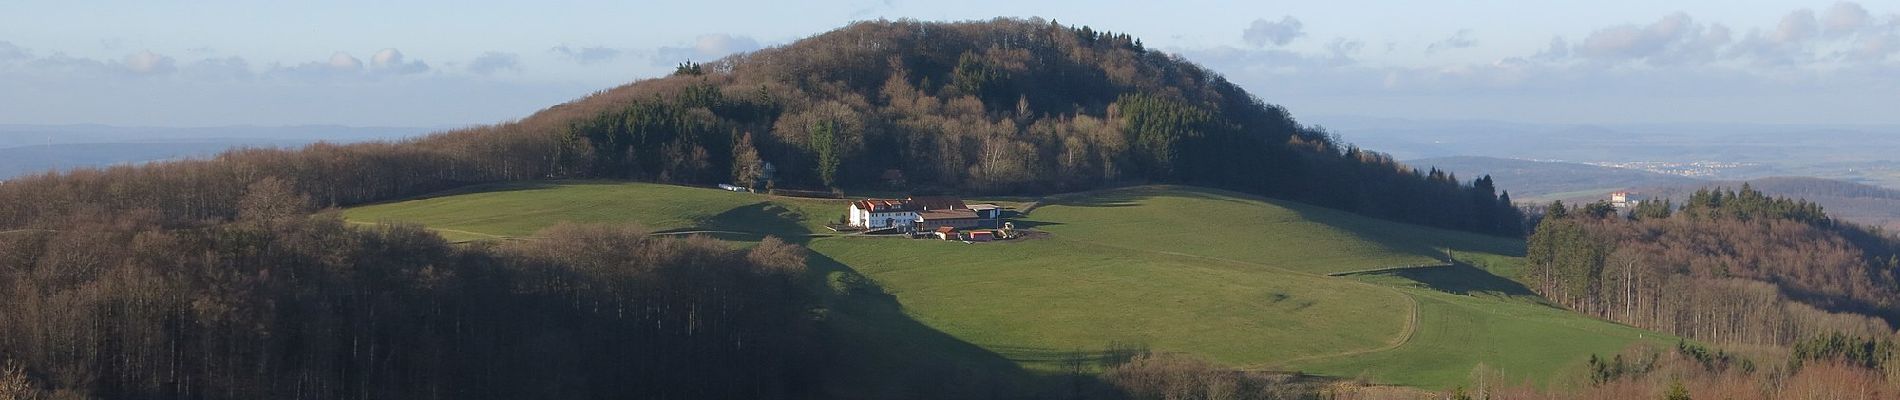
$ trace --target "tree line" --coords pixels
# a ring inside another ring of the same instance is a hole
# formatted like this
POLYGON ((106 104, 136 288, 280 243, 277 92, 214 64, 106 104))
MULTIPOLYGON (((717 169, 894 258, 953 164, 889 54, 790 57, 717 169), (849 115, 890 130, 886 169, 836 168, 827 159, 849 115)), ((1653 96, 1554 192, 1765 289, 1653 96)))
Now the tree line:
POLYGON ((707 238, 657 238, 631 227, 560 225, 539 233, 541 240, 467 246, 450 245, 431 232, 412 226, 353 227, 333 216, 307 217, 307 199, 279 181, 267 180, 248 189, 236 222, 180 229, 164 228, 155 213, 124 215, 42 230, 0 234, 0 331, 0 359, 21 391, 59 398, 310 398, 809 398, 821 350, 801 281, 805 266, 804 249, 771 238, 746 251, 707 238))
POLYGON ((1635 345, 1617 354, 1605 356, 1592 355, 1586 375, 1556 380, 1546 388, 1476 378, 1452 393, 1455 399, 1662 399, 1667 400, 1718 399, 1882 399, 1900 396, 1900 359, 1893 356, 1891 336, 1875 338, 1824 335, 1803 340, 1791 348, 1781 347, 1766 351, 1754 346, 1744 353, 1721 350, 1685 341, 1666 349, 1644 344, 1635 345))

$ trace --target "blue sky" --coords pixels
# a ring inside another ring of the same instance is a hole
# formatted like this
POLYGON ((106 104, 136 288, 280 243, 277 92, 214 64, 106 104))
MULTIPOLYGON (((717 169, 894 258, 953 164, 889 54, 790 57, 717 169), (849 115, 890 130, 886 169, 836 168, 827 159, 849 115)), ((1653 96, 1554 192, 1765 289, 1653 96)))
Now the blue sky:
POLYGON ((600 89, 664 73, 683 59, 701 60, 792 41, 863 19, 969 20, 1001 16, 1046 18, 1137 35, 1150 47, 1181 54, 1228 76, 1271 103, 1286 105, 1298 116, 1334 115, 1575 123, 1712 122, 1900 124, 1900 23, 1900 2, 1597 1, 1291 2, 1139 2, 917 1, 891 0, 826 2, 412 2, 102 1, 9 1, 0 17, 0 123, 176 126, 326 124, 401 126, 460 125, 504 121, 600 89))

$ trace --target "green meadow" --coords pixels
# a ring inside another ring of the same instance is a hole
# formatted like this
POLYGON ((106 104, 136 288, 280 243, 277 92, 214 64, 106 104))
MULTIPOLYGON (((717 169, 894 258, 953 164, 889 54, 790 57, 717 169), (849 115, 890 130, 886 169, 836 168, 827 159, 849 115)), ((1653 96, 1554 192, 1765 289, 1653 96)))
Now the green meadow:
POLYGON ((359 207, 342 212, 353 223, 418 223, 458 240, 499 240, 530 237, 537 230, 560 222, 640 224, 657 232, 715 231, 729 239, 754 240, 763 235, 786 236, 811 248, 812 285, 822 294, 826 324, 857 351, 840 354, 845 371, 866 385, 903 378, 900 370, 930 362, 966 369, 1011 370, 1026 376, 1054 376, 1126 348, 1186 354, 1238 368, 1299 372, 1434 389, 1461 385, 1481 366, 1513 382, 1558 383, 1573 382, 1589 355, 1614 353, 1638 342, 1673 344, 1676 339, 1553 308, 1508 277, 1520 268, 1522 241, 1389 222, 1313 206, 1196 187, 1143 186, 1006 202, 1024 213, 1013 218, 1018 226, 1040 232, 1027 239, 978 244, 833 234, 822 225, 843 215, 844 201, 793 198, 668 185, 608 182, 560 182, 485 186, 418 199, 359 207), (1442 265, 1447 249, 1457 258, 1454 265, 1384 271, 1392 267, 1442 265))

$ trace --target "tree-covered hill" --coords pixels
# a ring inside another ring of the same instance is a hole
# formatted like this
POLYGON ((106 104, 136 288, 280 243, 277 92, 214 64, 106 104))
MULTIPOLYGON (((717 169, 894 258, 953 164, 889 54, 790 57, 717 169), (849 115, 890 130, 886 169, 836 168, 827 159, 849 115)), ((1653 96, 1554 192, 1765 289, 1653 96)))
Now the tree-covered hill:
POLYGON ((1900 279, 1900 242, 1877 229, 1834 220, 1816 203, 1767 195, 1745 184, 1738 191, 1722 188, 1698 190, 1680 204, 1667 200, 1645 202, 1625 214, 1603 202, 1572 208, 1555 201, 1547 210, 1528 243, 1529 281, 1543 296, 1575 310, 1626 323, 1708 341, 1760 345, 1787 345, 1822 334, 1839 333, 1877 337, 1891 334, 1900 309, 1900 279))
POLYGON ((1449 172, 1411 170, 1379 154, 1342 145, 1196 65, 1146 48, 1132 38, 1040 20, 1001 20, 963 23, 863 22, 783 46, 703 64, 683 64, 676 74, 614 88, 508 123, 462 129, 400 141, 233 151, 213 158, 42 174, 0 184, 0 386, 68 398, 620 398, 822 398, 807 374, 823 371, 818 350, 833 346, 814 325, 804 248, 771 240, 745 251, 703 238, 654 238, 621 226, 556 226, 535 242, 452 246, 431 234, 403 227, 360 229, 312 211, 399 199, 486 183, 596 178, 686 183, 732 182, 791 188, 978 193, 1043 193, 1153 182, 1194 184, 1306 202, 1383 218, 1506 236, 1520 235, 1520 217, 1486 177, 1465 185, 1449 172))
POLYGON ((228 154, 215 160, 29 178, 0 188, 6 227, 93 207, 117 210, 151 208, 178 222, 230 218, 234 191, 266 175, 285 179, 326 205, 348 205, 407 196, 480 182, 583 177, 690 183, 728 182, 794 188, 867 188, 975 193, 1048 193, 1136 183, 1186 183, 1296 200, 1388 219, 1509 236, 1522 234, 1517 213, 1486 178, 1463 184, 1451 172, 1413 170, 1384 155, 1340 144, 1323 130, 1298 124, 1285 109, 1266 103, 1216 74, 1174 55, 1148 49, 1131 36, 1037 20, 1000 19, 986 22, 940 23, 908 21, 862 22, 786 45, 701 64, 685 63, 672 76, 639 81, 556 106, 517 122, 445 133, 403 142, 311 147, 300 151, 249 150, 228 154))

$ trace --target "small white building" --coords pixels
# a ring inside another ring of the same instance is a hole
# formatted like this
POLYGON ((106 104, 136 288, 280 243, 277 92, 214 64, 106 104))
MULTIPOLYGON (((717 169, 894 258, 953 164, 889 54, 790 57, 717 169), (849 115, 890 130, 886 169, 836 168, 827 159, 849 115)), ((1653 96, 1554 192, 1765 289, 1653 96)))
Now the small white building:
POLYGON ((1610 199, 1611 206, 1621 209, 1626 209, 1636 207, 1642 204, 1645 199, 1638 193, 1623 191, 1619 191, 1611 194, 1610 199))
POLYGON ((850 226, 869 230, 911 226, 919 217, 918 212, 923 209, 911 201, 903 200, 875 199, 868 199, 852 202, 849 209, 848 222, 850 226))

